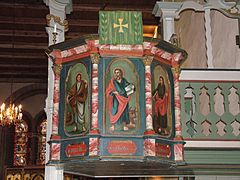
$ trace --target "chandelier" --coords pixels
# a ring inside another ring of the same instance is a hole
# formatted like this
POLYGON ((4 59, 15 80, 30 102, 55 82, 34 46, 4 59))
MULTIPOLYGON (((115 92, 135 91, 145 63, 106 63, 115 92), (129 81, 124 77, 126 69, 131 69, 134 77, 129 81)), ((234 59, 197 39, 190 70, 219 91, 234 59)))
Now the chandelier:
POLYGON ((14 124, 21 121, 22 119, 22 106, 21 104, 17 106, 16 105, 12 103, 12 82, 11 84, 11 88, 10 103, 8 107, 7 108, 5 103, 4 103, 1 105, 0 110, 0 126, 8 126, 12 124, 14 124))

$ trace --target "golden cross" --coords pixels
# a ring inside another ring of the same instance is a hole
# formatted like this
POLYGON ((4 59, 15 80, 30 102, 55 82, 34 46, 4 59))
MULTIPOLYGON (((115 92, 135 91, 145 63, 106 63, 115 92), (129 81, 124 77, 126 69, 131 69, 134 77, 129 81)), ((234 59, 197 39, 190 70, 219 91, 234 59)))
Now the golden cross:
POLYGON ((124 19, 120 18, 118 19, 119 23, 120 24, 115 24, 114 22, 113 27, 114 28, 118 28, 119 26, 119 31, 117 32, 123 32, 123 27, 128 28, 128 24, 123 24, 125 25, 122 24, 123 20, 124 19))

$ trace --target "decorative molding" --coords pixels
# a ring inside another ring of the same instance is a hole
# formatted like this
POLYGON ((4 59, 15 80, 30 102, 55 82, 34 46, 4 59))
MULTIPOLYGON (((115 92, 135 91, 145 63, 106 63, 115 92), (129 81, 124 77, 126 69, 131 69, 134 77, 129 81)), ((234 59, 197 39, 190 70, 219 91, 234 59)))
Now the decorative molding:
POLYGON ((201 148, 239 148, 240 146, 240 142, 238 141, 209 141, 204 140, 204 141, 185 140, 186 144, 185 145, 186 148, 194 148, 192 147, 201 148))
POLYGON ((182 69, 180 75, 180 81, 222 81, 220 82, 229 81, 240 81, 240 71, 235 69, 227 70, 203 70, 190 70, 182 69))
POLYGON ((54 9, 61 11, 63 8, 66 14, 70 14, 73 10, 72 4, 72 0, 43 0, 43 1, 51 10, 51 7, 54 7, 54 9))
POLYGON ((152 13, 157 17, 165 18, 170 16, 175 18, 176 19, 180 18, 179 14, 185 10, 190 9, 194 10, 195 11, 204 11, 207 9, 214 9, 218 10, 227 16, 231 17, 232 18, 239 18, 240 14, 240 2, 239 0, 230 2, 226 2, 223 0, 208 0, 204 2, 197 2, 193 0, 187 0, 189 1, 179 2, 156 2, 152 13))

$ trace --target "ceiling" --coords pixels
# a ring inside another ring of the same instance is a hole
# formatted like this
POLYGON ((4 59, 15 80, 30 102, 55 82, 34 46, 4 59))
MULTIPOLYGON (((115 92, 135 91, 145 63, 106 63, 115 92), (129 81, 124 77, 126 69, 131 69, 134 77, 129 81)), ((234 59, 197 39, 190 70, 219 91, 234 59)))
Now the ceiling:
MULTIPOLYGON (((47 25, 46 19, 46 15, 49 14, 49 9, 42 0, 1 0, 0 3, 0 83, 8 82, 29 83, 47 83, 48 71, 48 62, 47 57, 44 52, 47 48, 48 44, 48 36, 45 29, 47 25)), ((92 34, 98 32, 98 10, 135 10, 142 11, 143 17, 143 25, 158 25, 159 20, 152 15, 152 11, 155 4, 156 0, 110 0, 73 0, 73 12, 66 16, 69 24, 69 30, 65 35, 66 40, 77 38, 84 34, 92 34)))

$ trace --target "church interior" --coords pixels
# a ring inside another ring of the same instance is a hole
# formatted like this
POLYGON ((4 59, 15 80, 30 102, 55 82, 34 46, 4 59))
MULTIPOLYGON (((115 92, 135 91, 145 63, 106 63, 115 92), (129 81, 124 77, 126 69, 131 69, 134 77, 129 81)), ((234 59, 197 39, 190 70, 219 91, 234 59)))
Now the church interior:
POLYGON ((139 0, 135 1, 121 0, 1 0, 0 5, 0 143, 0 179, 13 180, 45 180, 110 179, 130 179, 149 180, 162 179, 175 180, 192 179, 221 180, 225 179, 234 180, 240 179, 240 0, 139 0), (84 84, 84 100, 71 100, 76 97, 73 87, 78 88, 77 81, 81 82, 80 87, 84 84), (121 86, 125 86, 124 102, 119 100, 121 86), (115 122, 114 111, 122 111, 115 122), (161 90, 159 84, 166 84, 161 90), (119 84, 123 79, 126 85, 119 84), (125 122, 124 115, 130 120, 125 122), (7 110, 8 105, 11 109, 7 110))

